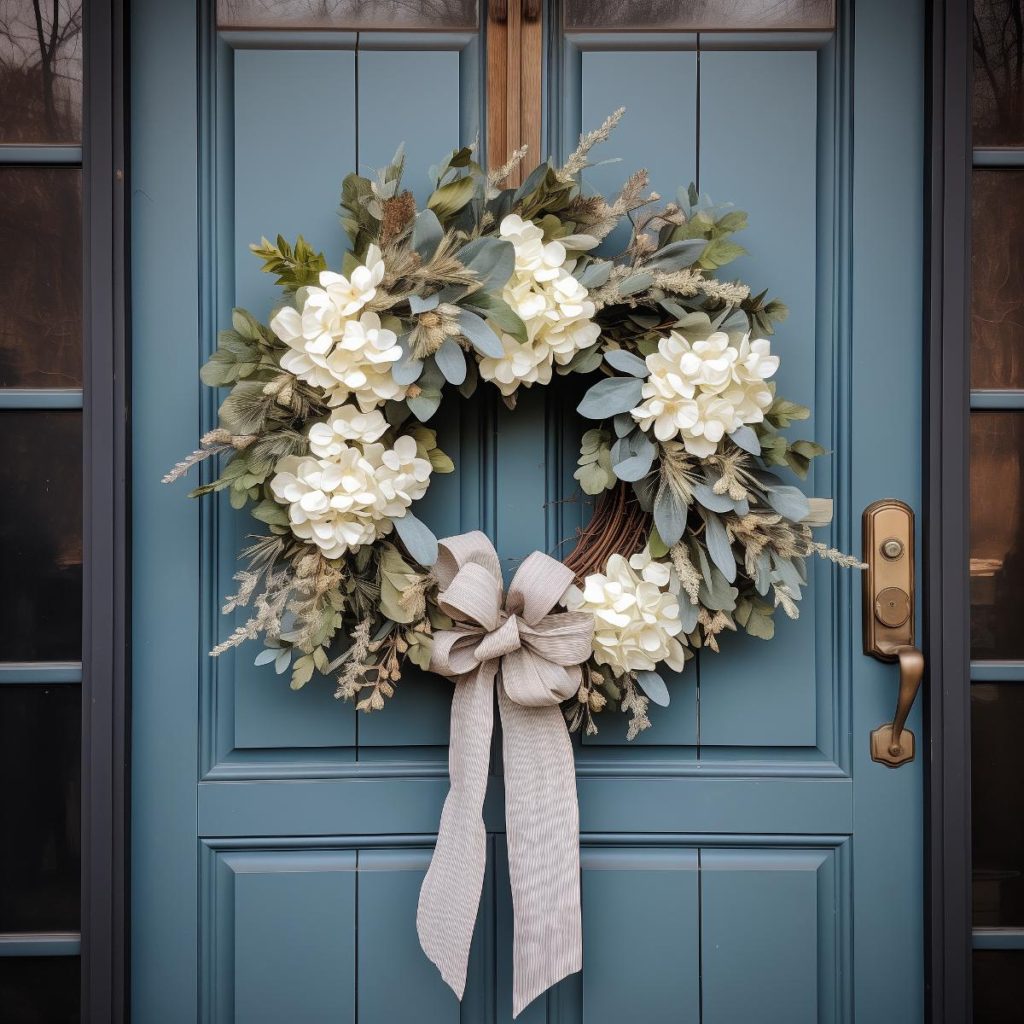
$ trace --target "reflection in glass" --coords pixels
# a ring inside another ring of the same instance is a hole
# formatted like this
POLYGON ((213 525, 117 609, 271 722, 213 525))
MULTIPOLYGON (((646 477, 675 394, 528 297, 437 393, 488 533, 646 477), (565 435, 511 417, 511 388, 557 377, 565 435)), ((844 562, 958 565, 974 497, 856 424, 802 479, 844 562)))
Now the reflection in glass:
POLYGON ((77 660, 81 657, 82 563, 82 419, 80 411, 0 410, 0 435, 5 445, 0 465, 0 492, 3 496, 5 513, 0 517, 0 588, 3 612, 0 616, 0 661, 77 660))
POLYGON ((1007 784, 1007 780, 1024 778, 1024 683, 974 683, 971 688, 972 740, 973 923, 977 927, 1024 927, 1024 786, 1007 784))
POLYGON ((565 27, 569 29, 615 30, 687 30, 691 31, 784 29, 791 30, 831 30, 835 25, 834 0, 565 0, 565 27))
POLYGON ((974 0, 973 25, 973 144, 982 148, 1024 144, 1024 23, 1024 12, 1021 0, 974 0))
POLYGON ((974 950, 973 955, 973 1024, 1019 1024, 1024 1003, 1024 950, 974 950))
POLYGON ((972 294, 971 387, 992 389, 1024 387, 1024 170, 974 170, 972 181, 972 294))
POLYGON ((80 753, 81 689, 78 684, 50 685, 0 685, 0 830, 6 838, 0 845, 0 917, 0 932, 29 931, 77 931, 80 919, 80 753))
POLYGON ((80 1019, 80 966, 78 957, 0 957, 0 1007, 4 1024, 76 1024, 80 1019))
POLYGON ((0 368, 0 387, 64 388, 80 386, 82 377, 82 293, 81 174, 79 169, 62 168, 0 167, 0 368))
POLYGON ((1024 659, 1024 630, 1021 626, 1021 609, 1024 605, 1024 509, 1021 504, 1024 472, 1024 412, 982 412, 974 411, 971 416, 971 535, 970 558, 971 624, 971 656, 975 659, 1024 659))
POLYGON ((477 0, 217 0, 218 25, 223 28, 271 28, 400 29, 472 29, 477 27, 477 0))
POLYGON ((82 64, 82 0, 0 0, 0 144, 77 143, 81 138, 82 64))

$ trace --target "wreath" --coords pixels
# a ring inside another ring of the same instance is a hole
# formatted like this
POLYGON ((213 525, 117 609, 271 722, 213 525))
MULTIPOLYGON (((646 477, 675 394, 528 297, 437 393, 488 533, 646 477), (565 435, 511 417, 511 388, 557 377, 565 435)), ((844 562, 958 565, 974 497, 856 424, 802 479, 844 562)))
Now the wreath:
POLYGON ((258 636, 266 645, 255 661, 289 673, 295 690, 317 673, 337 678, 336 694, 366 712, 380 710, 394 693, 405 662, 429 668, 434 633, 453 624, 438 601, 436 538, 412 510, 435 474, 455 469, 429 425, 449 385, 467 399, 482 382, 513 408, 520 389, 550 384, 553 374, 599 374, 577 409, 596 424, 583 434, 575 478, 598 505, 565 563, 576 579, 561 603, 594 616, 593 650, 564 709, 570 728, 596 732, 595 715, 610 704, 630 713, 629 738, 649 726, 649 701, 667 705, 670 693, 658 669, 680 670, 698 647, 718 651, 721 632, 736 629, 770 640, 776 608, 796 619, 811 554, 854 566, 856 561, 813 539, 811 527, 829 522, 829 502, 809 500, 775 471, 785 466, 801 478, 824 449, 812 440, 789 440, 782 431, 810 411, 777 395, 772 379, 780 363, 769 339, 788 311, 783 303, 716 274, 745 251, 732 237, 747 224, 746 213, 701 199, 693 186, 661 207, 644 170, 635 171, 612 202, 587 190, 579 180, 592 146, 608 137, 623 111, 586 136, 562 167, 542 162, 517 189, 501 187, 524 153, 487 175, 466 146, 430 170, 434 188, 423 211, 402 184, 403 150, 373 179, 350 173, 341 187, 341 223, 352 242, 339 273, 301 237, 250 246, 284 293, 268 324, 239 308, 200 377, 209 387, 230 388, 215 428, 166 478, 170 482, 207 457, 228 455, 216 479, 191 491, 192 497, 227 490, 233 508, 245 507, 268 529, 242 552, 248 563, 223 611, 251 607, 252 615, 211 652, 214 656, 258 636), (628 243, 618 255, 604 255, 602 243, 624 219, 631 225, 628 243))
POLYGON ((586 136, 562 167, 542 162, 518 188, 502 188, 524 153, 488 175, 464 147, 430 170, 434 188, 423 210, 402 186, 403 151, 373 180, 351 173, 341 187, 341 222, 352 243, 339 271, 301 237, 251 246, 284 293, 268 324, 239 308, 200 375, 206 385, 231 389, 220 407, 218 428, 164 478, 169 482, 210 456, 224 456, 218 477, 192 491, 193 497, 223 491, 267 528, 242 553, 248 563, 223 611, 252 610, 213 655, 262 636, 265 649, 255 658, 303 687, 316 672, 336 679, 336 694, 368 712, 383 709, 408 662, 454 679, 449 764, 451 782, 416 914, 421 946, 461 999, 487 855, 482 809, 487 783, 495 692, 503 723, 507 839, 514 914, 513 1013, 582 964, 577 803, 569 730, 596 731, 595 715, 612 703, 629 715, 628 738, 650 726, 649 705, 670 702, 661 666, 678 673, 700 646, 717 652, 725 629, 771 639, 775 610, 796 619, 811 555, 852 567, 857 561, 811 537, 831 516, 831 503, 808 498, 776 471, 783 467, 803 478, 821 446, 782 433, 810 411, 776 395, 771 335, 788 310, 780 301, 715 275, 745 250, 733 240, 747 215, 702 199, 692 185, 664 207, 637 170, 611 202, 580 182, 592 146, 608 138, 622 110, 586 136), (564 563, 536 551, 523 561, 506 591, 497 554, 482 532, 438 540, 412 510, 435 475, 455 469, 430 425, 449 385, 467 399, 478 386, 495 387, 511 409, 521 388, 550 384, 554 373, 597 375, 577 409, 595 425, 583 433, 576 478, 597 507, 564 563), (626 247, 612 256, 612 232, 628 220, 626 247))

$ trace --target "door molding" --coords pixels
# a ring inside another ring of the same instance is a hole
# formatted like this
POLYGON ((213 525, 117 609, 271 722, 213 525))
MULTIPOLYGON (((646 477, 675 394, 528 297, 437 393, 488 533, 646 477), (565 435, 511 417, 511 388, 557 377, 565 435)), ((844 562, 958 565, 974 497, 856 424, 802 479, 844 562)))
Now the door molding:
POLYGON ((926 1011, 933 1024, 971 1020, 971 888, 969 594, 969 401, 970 267, 969 259, 971 148, 971 4, 965 0, 938 0, 931 6, 928 29, 929 91, 926 239, 925 483, 923 521, 925 591, 924 614, 928 679, 924 700, 929 739, 926 769, 926 1011))

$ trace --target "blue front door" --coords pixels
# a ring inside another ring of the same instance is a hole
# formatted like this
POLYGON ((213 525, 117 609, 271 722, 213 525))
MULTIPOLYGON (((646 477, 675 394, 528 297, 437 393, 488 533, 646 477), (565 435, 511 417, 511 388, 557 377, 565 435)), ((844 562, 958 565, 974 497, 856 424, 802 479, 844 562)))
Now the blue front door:
MULTIPOLYGON (((198 385, 197 370, 236 304, 267 315, 275 293, 246 247, 262 235, 302 233, 339 263, 345 243, 335 215, 340 178, 384 164, 404 140, 412 189, 427 191, 418 171, 479 134, 484 118, 483 40, 477 30, 350 33, 341 25, 263 30, 217 27, 212 3, 142 0, 132 4, 133 686, 132 1008, 135 1022, 485 1022, 511 1019, 511 919, 498 780, 487 805, 491 852, 465 1002, 460 1007, 417 946, 414 905, 445 793, 450 683, 430 677, 404 680, 384 715, 356 715, 322 679, 295 693, 247 648, 212 661, 204 654, 231 625, 218 614, 248 522, 226 504, 201 508, 158 480, 215 420, 216 399, 198 385)), ((523 1013, 525 1022, 795 1024, 922 1019, 922 761, 892 771, 869 760, 869 731, 893 716, 895 670, 860 655, 859 580, 821 564, 801 620, 780 622, 774 643, 727 635, 721 656, 703 656, 672 683, 672 704, 631 744, 613 716, 577 748, 583 876, 584 968, 523 1013)), ((920 506, 924 4, 841 3, 835 31, 790 34, 564 33, 549 19, 546 130, 549 150, 571 150, 579 133, 623 105, 628 115, 603 155, 624 159, 588 172, 595 186, 615 191, 625 168, 645 165, 663 195, 694 179, 705 193, 751 211, 750 249, 736 273, 787 299, 792 314, 777 334, 787 395, 816 408, 813 433, 835 453, 817 464, 807 490, 835 500, 834 544, 858 551, 860 510, 881 496, 920 506)), ((442 410, 438 428, 460 471, 433 485, 422 513, 438 535, 484 528, 509 566, 535 548, 555 552, 586 514, 572 478, 580 429, 562 388, 528 391, 513 413, 483 395, 442 410)))

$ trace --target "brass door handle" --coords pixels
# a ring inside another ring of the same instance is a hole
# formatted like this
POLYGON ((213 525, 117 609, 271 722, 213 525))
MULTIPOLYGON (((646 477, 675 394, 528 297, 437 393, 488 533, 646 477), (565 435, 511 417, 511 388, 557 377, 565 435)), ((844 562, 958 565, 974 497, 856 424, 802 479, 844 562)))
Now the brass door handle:
POLYGON ((863 513, 863 556, 867 566, 863 576, 863 652, 884 661, 899 663, 899 686, 896 709, 892 722, 884 723, 870 734, 872 760, 893 768, 912 761, 915 755, 915 740, 912 732, 904 726, 920 687, 925 667, 924 656, 915 643, 914 515, 908 505, 894 499, 884 499, 869 506, 863 513))
POLYGON ((899 685, 896 709, 892 722, 881 725, 871 733, 871 751, 873 760, 891 767, 896 767, 913 760, 915 753, 914 733, 904 728, 908 716, 921 685, 925 665, 924 654, 917 647, 883 642, 879 644, 881 652, 898 660, 899 666, 899 685))

